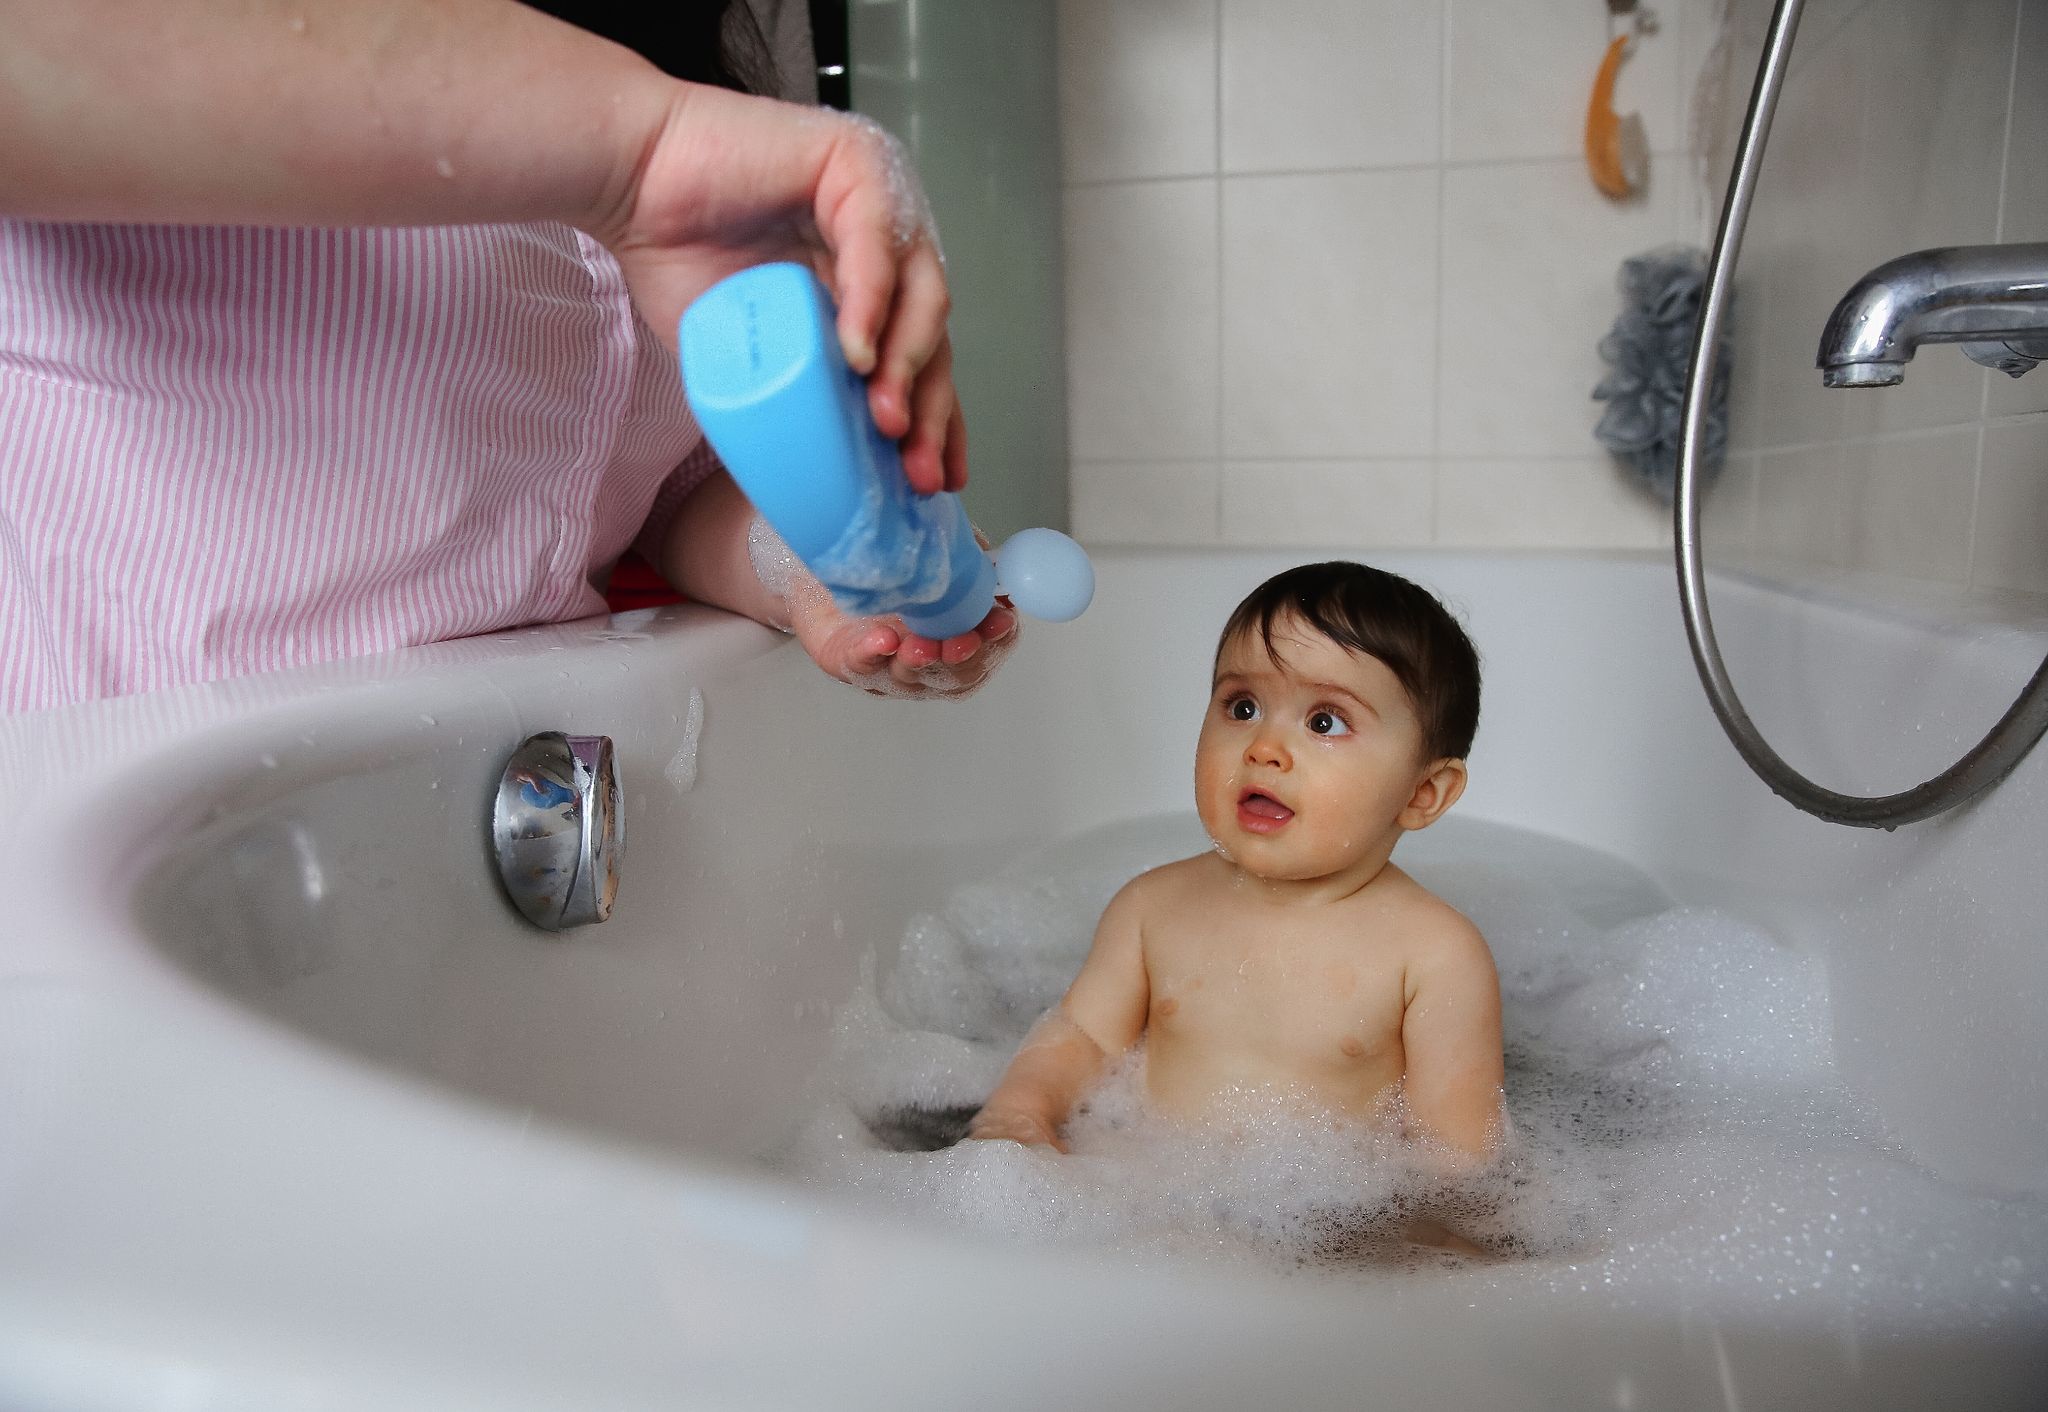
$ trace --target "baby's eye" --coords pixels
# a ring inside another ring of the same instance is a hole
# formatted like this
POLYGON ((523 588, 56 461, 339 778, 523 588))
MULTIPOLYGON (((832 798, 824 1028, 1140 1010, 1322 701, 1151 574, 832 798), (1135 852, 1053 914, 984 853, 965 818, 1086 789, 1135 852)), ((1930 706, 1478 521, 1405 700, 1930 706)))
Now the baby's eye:
POLYGON ((1226 713, 1230 719, 1242 722, 1256 720, 1259 715, 1259 709, 1256 702, 1248 696, 1236 696, 1225 702, 1226 713))
POLYGON ((1340 716, 1326 709, 1319 709, 1310 713, 1307 719, 1307 726, 1312 733, 1323 736, 1342 736, 1351 733, 1349 725, 1340 716))

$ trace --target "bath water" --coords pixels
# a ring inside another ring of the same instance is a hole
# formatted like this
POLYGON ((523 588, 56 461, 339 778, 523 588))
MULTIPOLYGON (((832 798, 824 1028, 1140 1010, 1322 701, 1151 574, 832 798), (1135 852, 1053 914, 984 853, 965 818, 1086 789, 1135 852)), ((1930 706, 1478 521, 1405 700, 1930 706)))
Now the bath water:
POLYGON ((1987 1326, 2048 1318, 2048 1203, 1963 1193, 1916 1166, 1835 1072, 1824 971, 1816 960, 1725 912, 1678 906, 1645 875, 1616 859, 1545 836, 1454 816, 1402 842, 1396 861, 1480 926, 1496 955, 1503 991, 1511 1144, 1494 1169, 1449 1187, 1383 1131, 1311 1119, 1250 1097, 1224 1130, 1170 1121, 1145 1105, 1142 1047, 1113 1068, 1068 1124, 1069 1156, 1003 1142, 956 1142, 965 1116, 996 1083, 1026 1029, 1063 994, 1085 955, 1099 914, 1117 888, 1141 870, 1209 847, 1192 815, 1118 824, 1057 843, 952 893, 869 959, 862 985, 840 1015, 814 1109, 777 1165, 801 1179, 881 1210, 1004 1238, 1242 1264, 1358 1281, 1430 1277, 1509 1297, 1562 1291, 1622 1303, 1681 1300, 1687 1308, 1780 1304, 1876 1324, 1987 1326), (1433 1214, 1497 1253, 1484 1260, 1409 1245, 1402 1229, 1414 1213, 1433 1214))

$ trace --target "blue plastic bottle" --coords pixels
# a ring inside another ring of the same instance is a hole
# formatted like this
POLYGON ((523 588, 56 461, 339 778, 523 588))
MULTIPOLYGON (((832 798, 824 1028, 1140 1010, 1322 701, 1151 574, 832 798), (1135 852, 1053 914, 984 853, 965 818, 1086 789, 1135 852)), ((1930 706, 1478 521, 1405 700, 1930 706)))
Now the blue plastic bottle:
POLYGON ((785 263, 753 267, 721 281, 692 304, 679 323, 679 353, 686 396, 697 421, 735 481, 768 523, 848 612, 863 615, 900 614, 913 633, 941 640, 970 631, 986 617, 999 590, 1031 615, 1061 622, 1079 615, 1093 595, 1093 570, 1080 546, 1054 530, 1026 530, 1006 544, 994 563, 978 544, 956 494, 918 495, 909 488, 896 447, 879 433, 869 410, 865 382, 843 361, 829 293, 808 267, 785 263), (999 563, 1008 570, 999 587, 999 563))

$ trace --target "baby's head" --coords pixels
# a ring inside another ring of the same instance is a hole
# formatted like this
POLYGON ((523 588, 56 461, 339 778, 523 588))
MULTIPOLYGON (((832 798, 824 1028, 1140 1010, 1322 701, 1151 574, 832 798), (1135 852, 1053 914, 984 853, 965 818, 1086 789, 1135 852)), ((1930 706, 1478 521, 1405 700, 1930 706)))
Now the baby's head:
POLYGON ((1434 596, 1399 575, 1341 560, 1292 568, 1261 585, 1236 608, 1222 631, 1196 763, 1197 805, 1211 836, 1233 861, 1261 876, 1296 880, 1378 869, 1401 833, 1433 823, 1461 794, 1479 707, 1479 662, 1468 636, 1434 596))

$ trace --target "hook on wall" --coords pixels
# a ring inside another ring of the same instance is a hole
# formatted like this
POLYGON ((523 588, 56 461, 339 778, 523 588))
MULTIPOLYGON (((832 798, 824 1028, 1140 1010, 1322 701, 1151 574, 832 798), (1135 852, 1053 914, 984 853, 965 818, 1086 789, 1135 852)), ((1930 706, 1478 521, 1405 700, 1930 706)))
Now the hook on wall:
POLYGON ((1617 37, 1618 23, 1625 20, 1627 24, 1621 28, 1620 38, 1644 37, 1656 33, 1661 25, 1656 10, 1635 0, 1605 0, 1607 13, 1607 31, 1610 42, 1617 37))
POLYGON ((1635 0, 1606 0, 1608 43, 1595 79, 1587 113, 1584 145, 1589 171, 1597 188, 1612 199, 1624 199, 1643 190, 1648 178, 1648 147, 1639 114, 1618 115, 1612 101, 1621 63, 1638 38, 1655 33, 1659 25, 1654 11, 1635 0))

